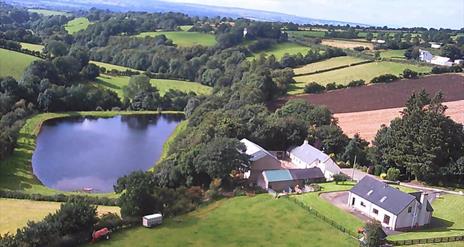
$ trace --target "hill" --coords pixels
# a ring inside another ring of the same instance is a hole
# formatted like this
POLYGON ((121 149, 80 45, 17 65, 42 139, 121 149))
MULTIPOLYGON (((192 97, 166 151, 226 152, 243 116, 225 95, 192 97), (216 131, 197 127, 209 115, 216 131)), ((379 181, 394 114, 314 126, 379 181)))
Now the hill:
POLYGON ((21 53, 0 48, 0 77, 12 76, 16 79, 20 79, 24 71, 30 63, 34 61, 39 59, 39 58, 21 53))

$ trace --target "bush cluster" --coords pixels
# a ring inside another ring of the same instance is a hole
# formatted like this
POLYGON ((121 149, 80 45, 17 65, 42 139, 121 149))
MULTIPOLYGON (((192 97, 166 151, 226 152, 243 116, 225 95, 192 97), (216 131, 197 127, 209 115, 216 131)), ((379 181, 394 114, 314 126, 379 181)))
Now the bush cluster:
POLYGON ((440 66, 436 66, 432 68, 432 73, 434 74, 451 73, 456 73, 463 72, 463 69, 461 67, 452 65, 454 66, 446 67, 440 66))
POLYGON ((383 75, 382 75, 375 77, 371 80, 371 83, 387 83, 395 81, 399 79, 401 79, 397 76, 392 74, 385 74, 383 75))

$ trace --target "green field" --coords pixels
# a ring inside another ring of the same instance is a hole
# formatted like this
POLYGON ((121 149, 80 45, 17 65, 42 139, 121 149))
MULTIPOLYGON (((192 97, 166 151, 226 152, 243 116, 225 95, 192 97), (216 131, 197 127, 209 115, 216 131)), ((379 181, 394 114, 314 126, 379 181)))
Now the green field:
POLYGON ((29 49, 27 50, 42 52, 42 51, 44 47, 44 46, 39 44, 35 44, 20 42, 22 48, 25 49, 29 49))
POLYGON ((135 36, 138 37, 152 37, 160 35, 165 35, 168 39, 172 40, 174 44, 183 47, 189 47, 198 45, 207 46, 212 46, 216 45, 216 40, 214 34, 201 33, 197 32, 177 31, 170 31, 164 32, 163 30, 158 32, 143 32, 135 36))
POLYGON ((85 29, 91 24, 87 18, 85 17, 78 17, 80 18, 76 18, 70 21, 65 25, 65 29, 69 34, 73 34, 85 29))
POLYGON ((8 50, 0 48, 0 77, 12 76, 16 79, 20 79, 23 75, 24 71, 29 65, 31 63, 39 58, 18 52, 8 50))
MULTIPOLYGON (((1 198, 0 201, 0 212, 9 212, 7 213, 0 213, 0 235, 6 234, 8 232, 12 234, 16 233, 16 229, 26 226, 28 221, 40 221, 47 215, 54 212, 59 209, 61 203, 57 202, 35 201, 28 200, 6 199, 1 198)), ((98 206, 98 214, 110 213, 115 213, 119 214, 119 207, 105 206, 98 206)))
MULTIPOLYGON (((60 113, 45 113, 36 115, 28 119, 25 124, 21 129, 19 133, 19 137, 17 142, 17 146, 12 154, 7 159, 0 161, 0 189, 11 190, 16 190, 28 193, 36 193, 46 195, 51 195, 64 192, 51 189, 41 184, 41 182, 33 175, 31 162, 33 153, 35 149, 35 141, 43 122, 50 119, 74 116, 112 117, 116 115, 145 114, 158 114, 158 112, 127 112, 123 111, 119 112, 109 111, 99 111, 97 112, 82 112, 60 113)), ((112 197, 116 197, 115 193, 99 194, 95 193, 89 195, 96 195, 112 197)), ((80 194, 75 192, 66 192, 63 194, 80 194)), ((161 113, 180 113, 178 112, 170 112, 166 111, 161 113)))
POLYGON ((366 61, 365 59, 355 57, 345 56, 341 56, 343 57, 338 57, 332 58, 322 61, 309 64, 299 68, 294 69, 295 76, 296 75, 298 75, 310 73, 314 73, 321 70, 335 68, 341 66, 348 65, 361 62, 366 61))
POLYGON ((464 235, 464 196, 456 195, 445 195, 433 201, 432 205, 434 209, 433 215, 430 227, 425 229, 391 236, 387 239, 394 240, 416 239, 425 238, 441 237, 452 236, 460 236, 464 235))
POLYGON ((371 79, 377 76, 385 74, 390 74, 399 75, 407 68, 411 69, 411 70, 423 73, 427 73, 431 71, 431 67, 391 62, 372 62, 374 63, 363 64, 341 69, 315 74, 304 76, 298 76, 294 77, 296 83, 294 89, 289 93, 293 94, 302 93, 304 87, 307 83, 314 82, 324 85, 334 82, 341 84, 346 84, 354 80, 362 79, 369 83, 371 79))
POLYGON ((123 72, 129 70, 136 71, 142 73, 143 73, 143 71, 130 68, 122 66, 107 63, 95 61, 90 61, 90 63, 92 63, 100 67, 104 67, 107 71, 112 70, 122 71, 123 72))
POLYGON ((183 25, 179 26, 180 30, 185 31, 191 30, 190 29, 194 26, 190 25, 183 25))
POLYGON ((312 38, 321 38, 325 37, 325 31, 319 31, 311 30, 313 31, 305 30, 302 30, 298 31, 288 31, 289 36, 291 36, 299 38, 309 37, 312 38))
POLYGON ((262 54, 266 55, 267 56, 272 54, 273 55, 279 60, 286 54, 293 55, 299 53, 300 53, 304 56, 311 48, 294 43, 288 42, 284 42, 286 43, 281 43, 274 45, 271 49, 267 50, 257 53, 253 54, 249 59, 257 58, 258 57, 262 54))
POLYGON ((46 16, 60 15, 69 16, 70 16, 70 14, 63 11, 48 10, 44 9, 28 9, 29 12, 31 12, 39 14, 46 16))
MULTIPOLYGON (((211 87, 206 86, 199 83, 178 80, 160 79, 151 79, 151 84, 156 87, 159 91, 161 96, 165 94, 169 89, 179 90, 185 92, 195 92, 196 94, 207 95, 211 93, 211 87)), ((97 84, 103 87, 114 91, 121 97, 123 97, 123 92, 122 90, 124 86, 128 85, 130 77, 126 76, 118 76, 102 75, 97 78, 97 84)))
POLYGON ((98 242, 97 246, 152 246, 158 244, 164 246, 285 246, 311 246, 315 247, 332 246, 358 246, 357 241, 334 228, 328 224, 309 214, 301 207, 286 199, 274 199, 265 193, 254 197, 238 197, 220 200, 186 215, 166 220, 161 226, 150 229, 140 227, 112 234, 111 240, 98 242))
POLYGON ((388 58, 401 59, 405 59, 405 58, 404 54, 406 50, 404 49, 402 50, 389 50, 381 51, 380 54, 381 58, 388 58))

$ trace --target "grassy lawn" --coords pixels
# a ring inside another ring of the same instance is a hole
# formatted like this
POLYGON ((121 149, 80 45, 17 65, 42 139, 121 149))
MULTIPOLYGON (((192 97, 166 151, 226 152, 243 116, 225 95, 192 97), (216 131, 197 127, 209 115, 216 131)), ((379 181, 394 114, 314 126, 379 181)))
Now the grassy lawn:
POLYGON ((163 246, 281 246, 308 246, 309 242, 311 246, 357 246, 357 241, 340 232, 331 226, 309 214, 305 210, 288 200, 282 199, 274 199, 265 193, 254 197, 238 197, 220 200, 186 215, 166 220, 164 224, 159 227, 149 229, 140 227, 112 234, 111 240, 98 242, 97 246, 152 246, 157 243, 163 246))
MULTIPOLYGON (((26 226, 28 221, 40 221, 47 215, 54 212, 59 209, 61 203, 57 202, 35 201, 28 200, 6 199, 1 198, 0 201, 0 212, 9 212, 7 213, 0 213, 0 234, 4 234, 8 232, 12 234, 16 233, 16 229, 26 226)), ((98 214, 102 214, 111 212, 119 214, 119 207, 109 206, 98 206, 98 214)))
MULTIPOLYGON (((162 95, 170 89, 174 89, 179 90, 185 92, 194 92, 203 95, 207 95, 211 93, 211 87, 206 86, 199 83, 178 80, 160 79, 151 79, 150 83, 159 90, 161 95, 162 95)), ((123 93, 122 89, 129 83, 129 76, 119 76, 101 75, 97 80, 97 84, 103 87, 114 91, 121 97, 123 97, 123 93)))
POLYGON ((31 12, 39 14, 46 16, 59 15, 70 16, 70 14, 62 11, 51 10, 41 9, 28 9, 29 12, 31 12))
POLYGON ((434 210, 431 224, 428 228, 416 231, 391 236, 387 239, 394 240, 416 239, 425 238, 442 237, 460 235, 464 235, 464 196, 454 195, 445 195, 440 198, 435 200, 432 204, 434 210))
POLYGON ((346 84, 353 80, 357 80, 361 79, 369 83, 371 79, 379 75, 388 74, 400 75, 406 68, 408 68, 414 71, 425 73, 431 71, 431 67, 406 64, 391 62, 387 62, 376 62, 365 64, 355 66, 332 71, 304 76, 298 76, 294 77, 296 82, 295 87, 292 93, 303 93, 303 89, 306 84, 312 82, 316 82, 323 85, 334 82, 341 84, 346 84))
POLYGON ((12 76, 16 79, 20 79, 22 76, 24 71, 28 66, 32 62, 39 59, 39 58, 18 52, 8 50, 4 49, 0 49, 0 77, 12 76))
MULTIPOLYGON (((31 163, 32 155, 35 149, 35 140, 40 131, 41 125, 44 121, 55 118, 60 118, 74 116, 84 116, 105 117, 109 117, 117 115, 142 114, 144 113, 157 114, 157 112, 121 112, 103 111, 101 112, 82 112, 60 113, 45 113, 36 115, 28 119, 25 124, 20 130, 17 145, 12 155, 0 162, 0 189, 12 190, 16 190, 28 193, 37 193, 47 195, 51 195, 60 193, 67 194, 80 194, 75 192, 63 192, 48 188, 45 186, 34 176, 31 163)), ((116 197, 116 194, 112 193, 100 194, 95 193, 90 195, 116 197)), ((165 111, 166 114, 173 113, 165 111)))
POLYGON ((84 30, 91 24, 87 18, 85 17, 78 17, 80 18, 76 18, 70 21, 65 25, 65 29, 69 34, 73 34, 78 32, 79 31, 84 30))
POLYGON ((44 46, 39 44, 35 44, 20 42, 21 45, 23 49, 29 49, 27 50, 42 52, 43 48, 44 48, 44 46))
POLYGON ((295 76, 296 75, 304 74, 309 73, 313 73, 318 71, 321 70, 333 68, 345 65, 348 65, 360 62, 366 61, 365 59, 354 57, 347 56, 344 56, 340 57, 336 57, 332 58, 322 61, 309 64, 299 68, 294 69, 295 76))
POLYGON ((294 55, 295 54, 300 53, 304 56, 311 48, 294 43, 288 42, 284 42, 286 43, 281 43, 274 45, 271 49, 254 54, 249 58, 251 59, 259 57, 262 54, 269 55, 273 55, 279 60, 286 54, 294 55))
POLYGON ((161 31, 157 32, 143 32, 135 36, 138 37, 148 37, 146 36, 152 37, 164 34, 167 38, 172 40, 174 44, 183 47, 189 47, 197 45, 208 46, 212 46, 216 45, 216 40, 214 35, 205 33, 196 32, 178 31, 170 31, 168 32, 161 31))
POLYGON ((401 59, 405 59, 404 54, 404 53, 406 50, 407 49, 404 49, 400 50, 389 50, 381 51, 380 54, 381 58, 390 58, 401 59))

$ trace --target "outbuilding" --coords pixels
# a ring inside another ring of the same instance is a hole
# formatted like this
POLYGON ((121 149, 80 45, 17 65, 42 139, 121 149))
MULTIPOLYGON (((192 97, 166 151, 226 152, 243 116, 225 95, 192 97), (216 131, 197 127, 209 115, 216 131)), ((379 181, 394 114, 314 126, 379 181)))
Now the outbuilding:
POLYGON ((280 160, 268 151, 256 144, 246 139, 242 139, 241 141, 246 147, 245 153, 250 156, 250 160, 251 164, 249 168, 249 171, 245 173, 244 178, 246 178, 252 183, 257 183, 257 180, 264 170, 271 170, 282 169, 280 160))
POLYGON ((316 167, 312 168, 298 169, 291 169, 271 170, 263 171, 261 176, 258 180, 258 185, 264 189, 271 189, 277 192, 286 191, 293 191, 297 184, 302 188, 305 184, 318 182, 322 182, 326 179, 324 175, 320 168, 316 167))
POLYGON ((162 214, 156 213, 158 214, 155 214, 143 216, 142 221, 143 226, 148 227, 152 227, 157 225, 162 224, 163 217, 162 214))

